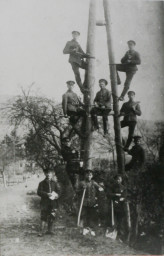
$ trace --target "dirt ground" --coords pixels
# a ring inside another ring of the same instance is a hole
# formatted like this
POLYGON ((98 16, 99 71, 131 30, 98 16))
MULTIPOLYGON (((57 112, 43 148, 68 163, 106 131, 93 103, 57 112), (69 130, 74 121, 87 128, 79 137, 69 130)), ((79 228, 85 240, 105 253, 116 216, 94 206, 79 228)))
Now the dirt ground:
POLYGON ((55 224, 54 229, 55 234, 52 236, 46 235, 42 238, 37 236, 39 228, 40 219, 39 202, 39 198, 34 194, 30 195, 30 191, 36 191, 39 181, 44 177, 36 178, 38 177, 33 177, 27 181, 27 185, 24 183, 5 189, 1 189, 0 202, 0 256, 31 256, 64 255, 97 255, 124 254, 133 255, 144 254, 146 253, 139 252, 118 241, 114 241, 104 236, 104 230, 99 230, 95 237, 88 236, 84 237, 76 226, 76 220, 63 211, 60 212, 55 224))

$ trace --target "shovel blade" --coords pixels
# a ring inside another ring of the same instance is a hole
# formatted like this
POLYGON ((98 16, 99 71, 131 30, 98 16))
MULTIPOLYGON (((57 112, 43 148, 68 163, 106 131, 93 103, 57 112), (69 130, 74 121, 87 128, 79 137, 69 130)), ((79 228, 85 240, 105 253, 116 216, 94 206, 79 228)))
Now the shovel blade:
POLYGON ((110 232, 107 231, 105 236, 108 238, 111 238, 112 240, 116 240, 117 236, 117 230, 112 230, 114 231, 110 232))

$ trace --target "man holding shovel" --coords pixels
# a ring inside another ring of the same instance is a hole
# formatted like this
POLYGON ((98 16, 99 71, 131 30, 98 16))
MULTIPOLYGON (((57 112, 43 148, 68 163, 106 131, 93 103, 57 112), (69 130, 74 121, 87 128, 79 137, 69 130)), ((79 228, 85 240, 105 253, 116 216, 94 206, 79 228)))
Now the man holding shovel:
POLYGON ((93 174, 92 170, 86 170, 85 173, 85 180, 80 183, 78 188, 77 189, 77 194, 80 196, 81 200, 78 217, 78 227, 80 224, 80 217, 82 217, 83 223, 83 235, 86 235, 90 233, 93 236, 95 236, 95 232, 93 229, 93 220, 95 219, 96 213, 96 208, 97 200, 96 202, 97 193, 103 191, 103 188, 98 185, 92 178, 93 178, 93 174))
POLYGON ((122 176, 120 175, 116 175, 114 178, 114 182, 110 187, 107 192, 108 198, 110 199, 111 209, 111 216, 112 232, 109 232, 108 228, 106 232, 106 237, 108 237, 115 240, 118 234, 120 237, 121 232, 122 222, 125 215, 125 210, 124 212, 125 207, 126 195, 126 190, 123 184, 122 183, 122 176))

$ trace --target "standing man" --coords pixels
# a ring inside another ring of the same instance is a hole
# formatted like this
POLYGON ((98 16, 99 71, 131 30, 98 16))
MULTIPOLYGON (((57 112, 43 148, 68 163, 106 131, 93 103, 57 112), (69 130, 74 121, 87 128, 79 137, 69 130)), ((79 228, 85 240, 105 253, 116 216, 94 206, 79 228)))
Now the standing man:
POLYGON ((135 136, 133 137, 134 141, 134 145, 131 150, 127 150, 128 154, 132 156, 132 158, 130 162, 130 163, 125 166, 126 171, 128 171, 132 169, 135 170, 140 170, 144 167, 145 161, 145 152, 143 148, 140 144, 141 144, 141 136, 135 136))
MULTIPOLYGON (((135 41, 131 40, 130 40, 127 42, 129 50, 127 51, 125 55, 121 60, 121 63, 123 64, 117 64, 116 67, 117 71, 119 71, 127 73, 126 74, 126 79, 124 84, 124 88, 122 92, 120 97, 119 98, 120 101, 123 101, 124 99, 124 97, 128 91, 130 87, 131 82, 133 78, 133 77, 138 69, 137 66, 141 64, 141 61, 140 56, 138 52, 134 50, 136 44, 135 41)), ((118 84, 121 84, 120 78, 119 77, 118 72, 117 73, 118 84)))
POLYGON ((86 235, 90 233, 93 236, 95 236, 95 231, 93 230, 95 218, 96 216, 96 209, 95 207, 97 203, 97 197, 98 193, 103 191, 103 188, 99 185, 93 179, 93 171, 91 170, 86 170, 85 173, 85 179, 79 183, 79 185, 76 190, 79 197, 81 199, 85 189, 85 194, 82 208, 82 212, 83 228, 83 235, 86 235))
POLYGON ((97 117, 98 115, 102 116, 103 120, 103 123, 104 135, 108 134, 108 115, 112 109, 111 102, 112 100, 111 95, 112 95, 110 91, 106 89, 106 85, 109 83, 104 79, 100 79, 99 81, 99 85, 101 89, 100 89, 99 93, 98 91, 94 100, 95 106, 91 111, 92 118, 93 124, 96 129, 99 129, 98 119, 97 117))
MULTIPOLYGON (((121 230, 122 228, 123 220, 125 217, 125 203, 127 196, 127 192, 125 187, 122 183, 122 177, 121 175, 117 175, 114 177, 114 181, 113 184, 109 184, 106 189, 107 195, 111 206, 111 200, 113 204, 114 217, 113 215, 114 223, 114 228, 116 235, 118 231, 118 235, 120 236, 123 230, 121 230)), ((106 235, 108 238, 109 234, 108 229, 107 230, 106 235)))
POLYGON ((87 65, 87 64, 84 60, 84 58, 88 58, 90 56, 87 54, 85 54, 80 45, 78 42, 79 36, 80 36, 80 32, 76 31, 73 31, 72 34, 72 40, 67 42, 65 47, 63 51, 64 54, 70 54, 69 61, 70 65, 71 64, 73 71, 74 72, 76 81, 82 93, 84 93, 83 83, 82 85, 82 83, 79 68, 86 69, 87 65))
POLYGON ((73 81, 66 81, 68 89, 66 93, 63 95, 62 104, 64 116, 66 117, 70 116, 70 121, 72 125, 75 125, 76 123, 79 119, 79 117, 83 116, 83 118, 86 114, 86 113, 83 107, 84 105, 79 99, 76 93, 73 92, 73 90, 75 82, 73 81))
POLYGON ((135 96, 135 92, 133 91, 129 91, 128 93, 129 101, 124 103, 120 111, 120 116, 124 116, 123 122, 122 120, 121 123, 121 128, 127 127, 129 128, 129 132, 127 141, 125 147, 125 151, 128 150, 129 147, 132 141, 135 129, 137 122, 137 116, 141 116, 141 111, 140 107, 139 102, 135 102, 134 100, 135 96))
POLYGON ((61 191, 61 189, 56 177, 55 174, 53 176, 54 170, 54 168, 50 168, 52 169, 48 169, 44 170, 45 178, 44 180, 39 183, 37 193, 41 198, 40 207, 41 205, 41 226, 40 233, 37 235, 42 236, 44 235, 44 230, 47 223, 48 225, 48 229, 47 234, 53 234, 52 227, 53 227, 53 223, 56 218, 56 214, 58 206, 58 200, 56 200, 60 197, 61 191))

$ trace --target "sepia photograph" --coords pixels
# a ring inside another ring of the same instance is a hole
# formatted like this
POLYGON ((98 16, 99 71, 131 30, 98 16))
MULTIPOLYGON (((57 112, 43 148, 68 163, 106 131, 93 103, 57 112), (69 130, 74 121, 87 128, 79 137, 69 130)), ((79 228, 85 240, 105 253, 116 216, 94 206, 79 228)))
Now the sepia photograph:
POLYGON ((152 0, 0 0, 0 256, 61 256, 148 255, 164 255, 164 1, 152 0))

